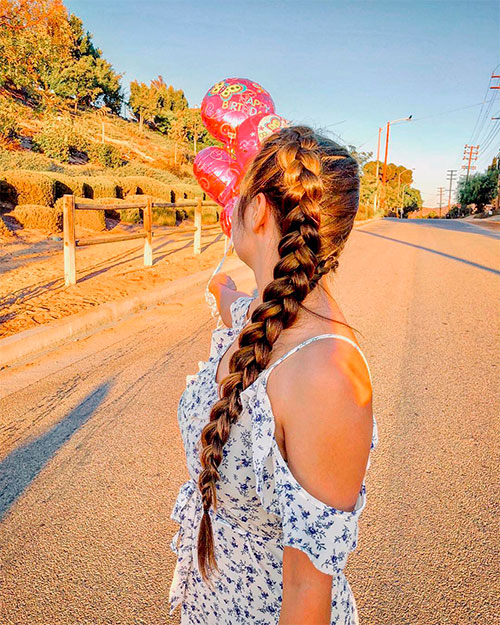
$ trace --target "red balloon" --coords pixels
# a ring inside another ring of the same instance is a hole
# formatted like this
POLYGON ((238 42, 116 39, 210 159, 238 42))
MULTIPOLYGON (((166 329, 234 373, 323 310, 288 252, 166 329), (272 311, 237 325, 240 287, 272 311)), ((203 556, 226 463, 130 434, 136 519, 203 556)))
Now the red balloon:
POLYGON ((232 215, 238 200, 238 197, 234 197, 230 199, 224 208, 221 212, 220 217, 220 224, 223 231, 226 236, 230 237, 232 230, 232 215))
POLYGON ((211 146, 201 150, 195 157, 193 165, 193 171, 202 189, 215 201, 220 205, 224 206, 229 198, 227 195, 221 201, 221 195, 231 188, 233 184, 239 177, 241 173, 235 162, 230 157, 228 153, 225 149, 213 146, 211 146))
POLYGON ((241 123, 250 117, 265 113, 274 113, 275 107, 271 95, 257 83, 245 78, 228 78, 218 82, 210 88, 204 97, 201 106, 201 115, 203 123, 212 135, 230 147, 231 154, 237 128, 241 123))
POLYGON ((264 138, 288 125, 289 121, 275 113, 267 114, 267 113, 252 117, 242 122, 236 131, 236 136, 234 149, 237 163, 241 171, 245 170, 253 158, 259 151, 264 138))

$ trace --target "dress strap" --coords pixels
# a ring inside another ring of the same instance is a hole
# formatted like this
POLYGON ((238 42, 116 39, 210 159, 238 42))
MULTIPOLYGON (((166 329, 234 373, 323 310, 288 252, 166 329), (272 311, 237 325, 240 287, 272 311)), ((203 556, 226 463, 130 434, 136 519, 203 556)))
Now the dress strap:
POLYGON ((339 334, 327 333, 311 337, 305 340, 301 343, 297 345, 287 352, 263 371, 268 374, 273 368, 279 364, 289 356, 297 351, 304 346, 319 339, 332 337, 347 341, 357 349, 361 355, 366 365, 371 382, 372 382, 372 378, 368 362, 361 348, 351 339, 343 335, 339 334))

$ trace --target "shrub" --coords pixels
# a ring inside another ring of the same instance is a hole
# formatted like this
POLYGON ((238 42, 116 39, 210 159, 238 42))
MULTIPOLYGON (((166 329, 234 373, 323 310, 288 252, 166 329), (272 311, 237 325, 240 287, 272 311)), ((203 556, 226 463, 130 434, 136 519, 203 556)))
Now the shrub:
POLYGON ((86 197, 85 189, 85 185, 81 179, 77 177, 71 176, 57 172, 44 172, 45 175, 51 178, 55 181, 55 194, 56 200, 66 194, 72 194, 81 197, 86 197))
POLYGON ((71 148, 86 151, 88 144, 87 140, 74 127, 71 119, 66 116, 61 118, 54 118, 46 122, 42 130, 34 138, 34 149, 41 151, 49 158, 53 158, 62 162, 68 162, 71 154, 71 148))
POLYGON ((122 191, 116 181, 109 177, 105 176, 76 176, 73 178, 83 184, 83 196, 89 199, 112 198, 118 198, 122 191))
POLYGON ((0 98, 0 136, 8 139, 14 137, 17 133, 19 129, 17 121, 18 117, 18 111, 13 103, 5 98, 0 98))
POLYGON ((1 214, 0 216, 0 238, 9 238, 14 236, 14 233, 10 231, 1 214))
POLYGON ((45 155, 27 151, 13 151, 4 149, 0 147, 0 170, 20 169, 36 171, 43 171, 50 170, 54 171, 58 169, 63 170, 60 166, 55 165, 53 161, 46 157, 45 155))
POLYGON ((172 208, 167 207, 165 208, 153 208, 152 214, 152 218, 153 224, 157 225, 166 226, 175 226, 177 222, 177 211, 172 208))
MULTIPOLYGON (((75 210, 75 225, 97 231, 106 230, 105 211, 101 210, 75 210)), ((62 213, 63 198, 59 198, 55 204, 55 208, 62 213)), ((90 203, 90 202, 87 198, 75 197, 75 203, 81 204, 90 203)))
MULTIPOLYGON (((215 206, 202 206, 202 224, 211 224, 219 222, 219 212, 215 206)), ((186 209, 187 213, 187 218, 194 220, 195 207, 189 207, 186 209)))
POLYGON ((122 190, 123 197, 130 195, 150 195, 154 197, 167 202, 171 202, 171 194, 172 186, 146 176, 128 176, 118 179, 122 190))
POLYGON ((55 180, 48 176, 42 173, 25 170, 9 170, 0 173, 0 201, 5 201, 16 205, 30 204, 48 206, 53 206, 56 198, 55 190, 56 186, 55 180))
POLYGON ((25 204, 16 206, 15 210, 10 213, 24 228, 32 228, 52 232, 58 232, 62 231, 63 223, 63 219, 62 210, 57 207, 51 207, 29 204, 25 204))
POLYGON ((89 158, 92 162, 95 162, 105 167, 117 167, 123 164, 123 160, 120 151, 114 146, 108 144, 98 143, 91 143, 86 151, 89 158))
POLYGON ((174 191, 176 196, 176 201, 184 199, 194 199, 198 197, 201 197, 202 191, 200 187, 196 185, 192 185, 183 183, 177 183, 171 187, 174 191))

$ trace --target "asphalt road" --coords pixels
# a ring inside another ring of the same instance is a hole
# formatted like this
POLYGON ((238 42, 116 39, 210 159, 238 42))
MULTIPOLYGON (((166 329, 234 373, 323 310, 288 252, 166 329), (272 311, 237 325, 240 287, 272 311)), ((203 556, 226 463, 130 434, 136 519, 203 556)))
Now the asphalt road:
MULTIPOLYGON (((500 401, 499 372, 500 309, 499 305, 500 233, 463 221, 385 219, 353 231, 336 277, 336 293, 349 322, 362 332, 357 336, 371 367, 380 440, 367 477, 368 504, 361 518, 358 545, 345 570, 357 601, 361 625, 492 625, 500 615, 499 532, 500 401)), ((168 518, 180 484, 188 478, 175 411, 188 373, 196 373, 198 360, 208 359, 209 337, 215 325, 201 291, 185 293, 161 308, 129 319, 101 333, 66 346, 28 366, 0 373, 0 538, 1 585, 0 624, 11 625, 160 625, 179 622, 179 613, 169 618, 167 600, 175 558, 168 545, 178 526, 168 518)), ((253 290, 252 273, 243 265, 232 273, 239 289, 253 290)))

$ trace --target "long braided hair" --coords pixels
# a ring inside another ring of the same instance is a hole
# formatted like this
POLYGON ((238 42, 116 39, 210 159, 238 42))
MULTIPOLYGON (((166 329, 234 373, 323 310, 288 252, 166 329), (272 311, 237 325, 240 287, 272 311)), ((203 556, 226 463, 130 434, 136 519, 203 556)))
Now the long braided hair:
POLYGON ((238 204, 238 223, 242 223, 244 212, 250 201, 259 193, 263 193, 271 207, 281 238, 278 245, 280 259, 274 267, 273 279, 264 289, 261 304, 252 312, 251 321, 238 335, 238 348, 230 358, 229 373, 221 382, 221 398, 212 406, 209 421, 202 430, 200 456, 202 467, 198 482, 203 508, 198 537, 198 565, 203 578, 208 584, 210 572, 218 569, 214 551, 213 531, 209 509, 217 507, 216 484, 220 476, 218 470, 223 458, 223 448, 229 437, 232 424, 237 421, 242 409, 239 393, 250 385, 269 363, 273 346, 282 331, 294 324, 303 300, 325 274, 337 268, 339 256, 352 229, 359 204, 359 165, 348 150, 307 126, 297 125, 283 128, 265 138, 258 153, 252 161, 242 182, 238 204))

